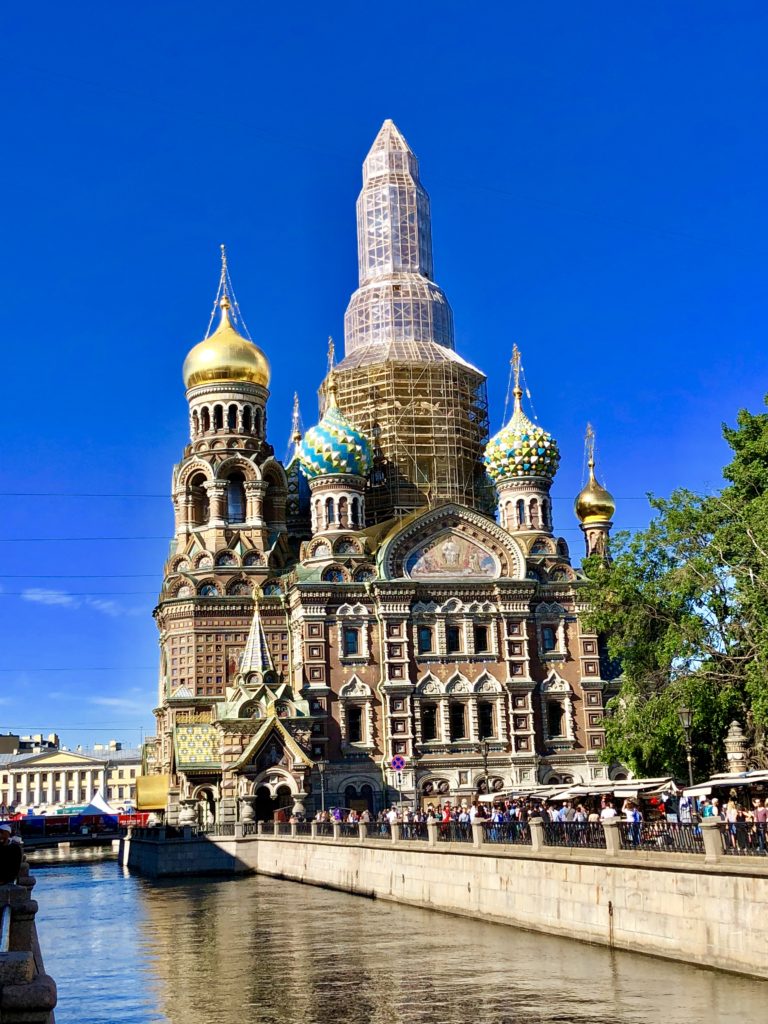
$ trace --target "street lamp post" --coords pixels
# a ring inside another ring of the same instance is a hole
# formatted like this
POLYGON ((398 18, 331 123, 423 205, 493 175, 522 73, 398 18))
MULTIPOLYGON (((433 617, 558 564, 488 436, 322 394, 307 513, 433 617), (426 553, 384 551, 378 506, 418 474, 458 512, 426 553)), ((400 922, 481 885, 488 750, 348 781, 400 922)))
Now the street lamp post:
POLYGON ((324 761, 318 761, 317 764, 320 780, 321 810, 324 814, 325 810, 324 774, 326 766, 324 761))
POLYGON ((483 738, 480 743, 481 756, 482 756, 484 768, 484 777, 486 790, 486 794, 490 795, 490 782, 488 770, 488 766, 489 744, 487 739, 483 738))
POLYGON ((678 709, 678 716, 685 738, 685 746, 688 766, 689 784, 692 788, 694 784, 692 761, 692 733, 693 713, 691 709, 686 706, 683 706, 678 709))

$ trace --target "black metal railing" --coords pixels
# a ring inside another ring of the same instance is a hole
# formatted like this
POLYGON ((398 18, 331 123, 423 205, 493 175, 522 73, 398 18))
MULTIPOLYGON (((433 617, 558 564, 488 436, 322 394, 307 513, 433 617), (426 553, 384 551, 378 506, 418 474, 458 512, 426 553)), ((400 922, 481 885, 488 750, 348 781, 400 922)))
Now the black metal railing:
POLYGON ((722 825, 721 833, 723 846, 723 851, 726 855, 741 856, 765 856, 767 851, 768 839, 766 823, 756 822, 735 822, 722 825))
POLYGON ((322 837, 333 837, 334 831, 332 822, 316 822, 316 835, 322 837))
POLYGON ((622 821, 619 825, 620 845, 623 850, 640 849, 655 852, 663 852, 704 854, 704 842, 700 827, 693 823, 676 823, 663 821, 651 822, 634 822, 622 821))
POLYGON ((311 822, 307 821, 297 822, 296 829, 296 835, 311 835, 312 826, 311 822))
POLYGON ((606 842, 603 827, 599 822, 550 822, 544 824, 544 843, 548 846, 573 848, 571 847, 606 849, 606 842))
POLYGON ((472 827, 470 823, 452 822, 439 822, 437 829, 437 840, 444 842, 461 842, 472 843, 473 839, 472 831, 472 827))
POLYGON ((426 822, 406 822, 401 823, 400 834, 402 840, 419 840, 428 841, 428 832, 426 822))
POLYGON ((243 836, 256 835, 258 832, 258 823, 254 822, 247 822, 243 824, 243 836))
POLYGON ((382 822, 370 822, 366 823, 366 836, 368 839, 391 840, 391 827, 389 822, 386 821, 382 822))
POLYGON ((340 822, 340 837, 349 839, 351 838, 358 839, 359 837, 359 829, 357 823, 349 822, 340 822))
POLYGON ((531 845, 530 826, 525 822, 512 821, 499 823, 483 822, 485 843, 494 843, 514 845, 531 845))
POLYGON ((292 835, 292 825, 288 822, 277 822, 275 829, 276 834, 281 835, 292 835))

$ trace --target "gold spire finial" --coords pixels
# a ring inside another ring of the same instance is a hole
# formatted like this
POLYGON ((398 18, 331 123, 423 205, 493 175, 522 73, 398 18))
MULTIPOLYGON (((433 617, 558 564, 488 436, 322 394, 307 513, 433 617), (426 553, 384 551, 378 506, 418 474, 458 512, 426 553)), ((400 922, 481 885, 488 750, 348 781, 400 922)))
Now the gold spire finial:
POLYGON ((335 346, 332 336, 328 337, 328 370, 326 387, 327 403, 327 408, 334 408, 337 406, 336 395, 337 390, 334 370, 335 356, 335 346))
POLYGON ((302 438, 300 423, 299 399, 297 391, 294 394, 292 421, 292 441, 297 448, 300 443, 302 438))
POLYGON ((595 433, 591 423, 588 422, 585 435, 585 453, 587 457, 587 463, 590 475, 590 479, 594 479, 595 455, 595 433))
POLYGON ((520 386, 521 364, 521 356, 520 351, 516 343, 513 346, 513 354, 510 362, 514 380, 514 386, 513 393, 515 400, 515 407, 519 408, 523 392, 520 386))

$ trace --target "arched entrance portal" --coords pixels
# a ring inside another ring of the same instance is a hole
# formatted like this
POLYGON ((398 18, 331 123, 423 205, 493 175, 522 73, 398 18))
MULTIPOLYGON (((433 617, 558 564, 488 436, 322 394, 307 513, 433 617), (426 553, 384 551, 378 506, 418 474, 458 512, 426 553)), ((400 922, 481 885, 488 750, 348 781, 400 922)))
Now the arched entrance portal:
POLYGON ((255 817, 257 821, 273 821, 275 812, 281 810, 290 815, 294 800, 290 787, 285 784, 278 786, 273 796, 268 786, 264 785, 258 786, 255 792, 256 802, 254 808, 255 817))

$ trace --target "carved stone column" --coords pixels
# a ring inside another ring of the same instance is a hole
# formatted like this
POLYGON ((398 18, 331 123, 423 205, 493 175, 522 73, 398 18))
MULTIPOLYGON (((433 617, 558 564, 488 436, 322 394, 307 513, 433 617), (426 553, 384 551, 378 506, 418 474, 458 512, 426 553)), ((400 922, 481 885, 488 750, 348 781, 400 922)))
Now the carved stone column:
POLYGON ((264 527, 263 510, 264 500, 268 486, 267 482, 262 480, 244 482, 244 487, 246 498, 246 521, 248 526, 259 528, 264 527))
POLYGON ((226 481, 212 480, 205 482, 204 486, 209 498, 209 521, 208 525, 212 527, 226 527, 226 481))

